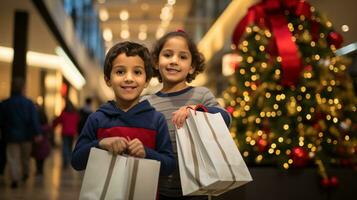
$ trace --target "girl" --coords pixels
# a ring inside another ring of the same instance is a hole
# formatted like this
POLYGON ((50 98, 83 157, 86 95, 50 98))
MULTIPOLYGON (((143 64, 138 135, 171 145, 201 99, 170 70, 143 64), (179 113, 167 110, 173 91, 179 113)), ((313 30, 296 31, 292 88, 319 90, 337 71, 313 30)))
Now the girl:
MULTIPOLYGON (((205 87, 192 87, 187 84, 194 80, 196 76, 204 70, 204 57, 198 50, 194 43, 184 31, 177 31, 168 33, 158 40, 152 52, 152 56, 154 61, 154 76, 158 77, 159 81, 163 83, 163 88, 155 94, 146 97, 156 110, 163 113, 167 121, 171 140, 176 158, 177 160, 177 151, 175 137, 175 126, 178 128, 182 127, 188 115, 188 108, 193 108, 197 105, 203 106, 207 109, 209 113, 221 113, 228 127, 231 119, 229 113, 220 107, 213 94, 205 87)), ((173 199, 188 199, 192 200, 201 199, 207 199, 207 197, 198 196, 196 197, 192 196, 182 197, 182 194, 178 164, 175 171, 172 175, 165 177, 160 177, 159 186, 159 190, 160 200, 173 199)))

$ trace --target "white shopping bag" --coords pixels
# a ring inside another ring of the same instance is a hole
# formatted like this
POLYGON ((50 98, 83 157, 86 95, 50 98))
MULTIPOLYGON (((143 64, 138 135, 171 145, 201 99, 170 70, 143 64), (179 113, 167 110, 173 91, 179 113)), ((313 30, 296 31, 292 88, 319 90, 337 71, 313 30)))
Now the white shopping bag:
POLYGON ((246 165, 236 145, 231 137, 230 133, 220 113, 214 114, 203 112, 190 110, 190 115, 186 120, 185 126, 177 130, 176 138, 178 153, 180 175, 183 195, 212 195, 216 196, 230 190, 238 187, 253 180, 246 165))
POLYGON ((156 199, 156 195, 160 168, 160 162, 153 160, 122 156, 114 156, 108 152, 97 148, 92 148, 90 154, 83 180, 79 199, 84 200, 144 200, 149 199, 153 200, 156 199))

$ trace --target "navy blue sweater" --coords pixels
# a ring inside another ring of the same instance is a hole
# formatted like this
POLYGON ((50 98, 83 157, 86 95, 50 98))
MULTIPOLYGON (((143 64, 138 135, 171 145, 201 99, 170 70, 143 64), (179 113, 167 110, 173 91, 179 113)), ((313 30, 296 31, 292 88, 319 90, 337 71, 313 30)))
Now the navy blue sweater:
POLYGON ((90 115, 83 128, 72 155, 72 166, 77 170, 84 170, 86 167, 90 152, 90 148, 95 147, 99 148, 99 142, 102 138, 118 136, 132 139, 137 138, 143 143, 145 150, 147 159, 153 159, 161 162, 160 175, 169 175, 174 170, 176 163, 173 153, 172 147, 165 118, 162 114, 158 112, 146 101, 141 102, 125 112, 116 107, 115 101, 111 101, 105 104, 104 104, 95 112, 90 115))

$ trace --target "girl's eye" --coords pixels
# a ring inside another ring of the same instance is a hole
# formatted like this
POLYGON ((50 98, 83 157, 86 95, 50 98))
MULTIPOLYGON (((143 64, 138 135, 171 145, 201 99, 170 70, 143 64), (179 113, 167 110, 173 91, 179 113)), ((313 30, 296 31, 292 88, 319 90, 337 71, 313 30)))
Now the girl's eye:
POLYGON ((186 58, 187 60, 187 56, 185 55, 181 55, 180 58, 185 60, 186 58))

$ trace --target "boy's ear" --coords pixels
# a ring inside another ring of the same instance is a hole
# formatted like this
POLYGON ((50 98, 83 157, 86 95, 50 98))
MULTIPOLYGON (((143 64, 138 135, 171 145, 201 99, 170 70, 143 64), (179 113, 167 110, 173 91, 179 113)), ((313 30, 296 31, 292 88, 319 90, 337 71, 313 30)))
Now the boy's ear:
POLYGON ((190 71, 189 69, 189 74, 193 74, 195 70, 195 69, 192 65, 190 71))
POLYGON ((150 80, 147 80, 145 83, 144 88, 147 88, 148 84, 149 86, 150 80))
POLYGON ((104 76, 104 80, 105 80, 107 86, 110 87, 111 87, 110 79, 108 77, 104 76))

